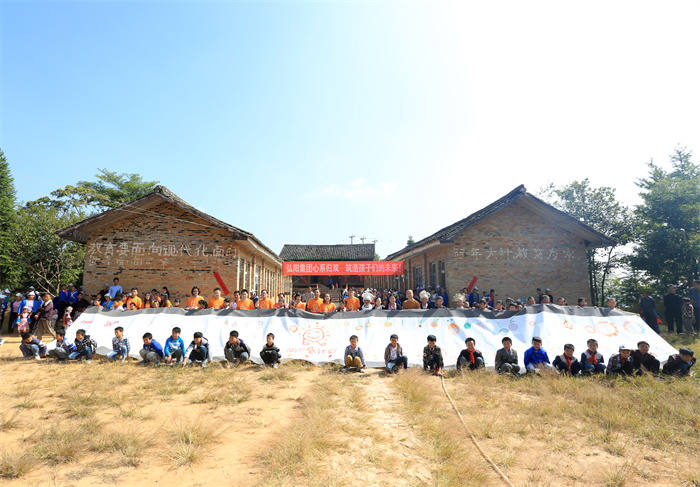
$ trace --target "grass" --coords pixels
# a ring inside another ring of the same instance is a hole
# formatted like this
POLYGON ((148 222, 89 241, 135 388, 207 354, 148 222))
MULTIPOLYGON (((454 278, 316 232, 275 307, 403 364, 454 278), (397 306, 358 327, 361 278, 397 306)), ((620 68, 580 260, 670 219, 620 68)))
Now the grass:
POLYGON ((178 420, 170 431, 167 436, 172 442, 166 453, 166 456, 176 468, 186 466, 190 467, 200 462, 204 457, 209 448, 218 440, 218 432, 215 426, 203 420, 199 419, 194 421, 178 420))
POLYGON ((22 477, 32 468, 34 460, 32 456, 22 453, 13 453, 3 452, 0 456, 0 478, 13 479, 22 477))
POLYGON ((261 382, 280 381, 291 381, 296 377, 288 371, 282 368, 278 369, 267 369, 263 372, 262 372, 258 378, 261 382))
POLYGON ((630 484, 634 477, 635 471, 634 465, 628 461, 619 466, 605 467, 602 470, 603 477, 602 482, 603 487, 624 487, 630 484))
POLYGON ((0 432, 7 431, 14 429, 19 427, 19 424, 16 422, 17 412, 13 412, 13 414, 5 413, 0 414, 0 432))
POLYGON ((87 444, 86 438, 89 433, 77 424, 62 424, 52 428, 47 431, 37 431, 34 436, 37 438, 34 446, 30 448, 30 452, 37 458, 45 461, 51 465, 55 465, 63 463, 67 463, 78 459, 81 454, 85 452, 87 444))
POLYGON ((146 449, 150 447, 153 443, 153 439, 149 435, 145 435, 137 431, 126 431, 98 437, 91 443, 91 450, 99 452, 107 452, 119 455, 122 465, 135 467, 140 465, 142 457, 146 449))
POLYGON ((75 417, 82 418, 91 417, 95 412, 95 407, 99 401, 95 394, 85 395, 78 393, 71 395, 66 399, 67 412, 69 417, 75 417))

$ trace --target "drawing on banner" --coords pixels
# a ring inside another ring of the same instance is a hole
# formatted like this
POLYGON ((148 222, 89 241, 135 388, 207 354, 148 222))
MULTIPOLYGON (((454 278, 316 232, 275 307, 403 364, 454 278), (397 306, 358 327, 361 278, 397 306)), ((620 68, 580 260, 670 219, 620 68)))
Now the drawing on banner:
POLYGON ((430 322, 430 326, 433 327, 438 327, 438 322, 439 318, 438 320, 434 320, 430 322))
POLYGON ((518 326, 513 318, 511 318, 509 324, 508 323, 508 328, 510 331, 514 331, 518 330, 518 326))
POLYGON ((501 335, 508 335, 509 332, 508 329, 504 328, 501 328, 500 331, 499 331, 501 335))
POLYGON ((608 321, 600 321, 595 325, 598 332, 604 335, 609 337, 613 337, 618 335, 618 330, 616 326, 612 323, 608 321))
POLYGON ((459 327, 456 323, 452 322, 448 325, 448 331, 449 331, 453 334, 459 334, 460 330, 459 331, 459 327))
POLYGON ((570 330, 574 329, 573 328, 573 324, 567 320, 564 320, 563 323, 564 327, 570 330))
POLYGON ((390 328, 392 326, 392 322, 388 321, 387 320, 384 324, 385 327, 390 328))
POLYGON ((596 326, 592 326, 588 324, 587 324, 584 329, 589 333, 596 333, 597 331, 595 327, 596 326))
POLYGON ((464 327, 466 329, 470 329, 472 325, 468 322, 465 322, 464 327))
POLYGON ((302 345, 306 346, 316 343, 321 346, 326 346, 326 338, 330 335, 316 322, 317 327, 310 328, 305 330, 302 335, 302 345))
POLYGON ((645 333, 646 331, 642 325, 641 324, 628 321, 624 321, 623 328, 630 333, 638 335, 645 333))

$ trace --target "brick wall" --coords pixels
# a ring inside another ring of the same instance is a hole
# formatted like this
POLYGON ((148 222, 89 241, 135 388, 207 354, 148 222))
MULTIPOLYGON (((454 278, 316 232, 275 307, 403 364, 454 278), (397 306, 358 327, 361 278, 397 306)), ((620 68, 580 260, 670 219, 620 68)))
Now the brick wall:
POLYGON ((408 281, 412 288, 416 286, 414 268, 420 266, 426 285, 439 284, 439 267, 436 284, 432 282, 430 264, 445 262, 445 283, 451 296, 467 285, 474 275, 478 277, 477 287, 482 291, 494 288, 498 299, 504 299, 508 296, 518 299, 536 294, 536 288, 550 288, 554 297, 564 296, 570 304, 575 304, 578 297, 590 298, 585 245, 583 240, 559 226, 553 221, 537 214, 517 202, 474 225, 455 237, 454 243, 441 244, 409 259, 406 263, 408 281))
POLYGON ((218 272, 231 293, 241 288, 254 289, 255 271, 259 267, 259 283, 257 290, 267 288, 273 298, 279 292, 289 292, 291 285, 288 278, 282 275, 282 267, 259 253, 248 250, 244 245, 245 241, 235 240, 229 232, 218 228, 207 221, 164 201, 144 214, 132 215, 113 222, 90 235, 87 243, 84 279, 84 289, 89 295, 99 291, 104 283, 111 285, 114 277, 118 277, 125 291, 137 286, 141 296, 147 291, 167 286, 172 296, 181 298, 190 296, 192 286, 198 286, 206 298, 212 297, 214 288, 219 287, 212 272, 218 272), (170 218, 157 217, 152 213, 162 213, 170 218))

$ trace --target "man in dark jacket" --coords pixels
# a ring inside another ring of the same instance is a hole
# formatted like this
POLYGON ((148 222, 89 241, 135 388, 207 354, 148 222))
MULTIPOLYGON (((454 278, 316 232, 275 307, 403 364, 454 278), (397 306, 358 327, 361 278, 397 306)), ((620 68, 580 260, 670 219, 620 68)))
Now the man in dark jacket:
POLYGON ((682 297, 676 294, 676 285, 668 285, 668 294, 664 295, 665 316, 669 333, 674 333, 674 321, 676 325, 676 332, 681 334, 683 330, 682 319, 682 305, 683 307, 682 297))
POLYGON ((655 301, 650 295, 649 291, 643 291, 643 296, 639 303, 639 307, 640 315, 644 320, 647 324, 653 330, 658 334, 660 334, 657 319, 658 316, 655 307, 656 306, 655 301))
POLYGON ((676 375, 683 376, 688 375, 691 367, 695 364, 696 360, 694 353, 691 349, 685 347, 679 348, 679 354, 670 355, 666 363, 663 368, 663 373, 669 375, 676 375))
POLYGON ((49 293, 44 293, 42 297, 42 302, 37 309, 37 313, 36 314, 38 318, 36 336, 40 342, 45 332, 55 338, 55 332, 52 324, 52 320, 54 312, 53 302, 49 293))

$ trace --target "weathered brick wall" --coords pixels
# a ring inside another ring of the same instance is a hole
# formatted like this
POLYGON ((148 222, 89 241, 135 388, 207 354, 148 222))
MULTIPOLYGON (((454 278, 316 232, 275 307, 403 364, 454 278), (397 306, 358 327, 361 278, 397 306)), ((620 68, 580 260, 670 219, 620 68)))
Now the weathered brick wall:
POLYGON ((234 240, 230 233, 167 202, 163 202, 144 213, 134 214, 105 226, 90 236, 87 243, 84 282, 84 289, 89 295, 99 291, 104 283, 111 285, 114 277, 118 277, 125 291, 137 286, 141 296, 147 291, 167 286, 172 297, 188 297, 193 286, 199 286, 204 297, 211 298, 214 287, 219 287, 212 272, 218 272, 231 293, 240 288, 254 289, 255 266, 260 266, 260 289, 267 288, 273 297, 279 292, 288 292, 290 288, 289 278, 282 276, 281 266, 265 258, 259 252, 254 254, 241 245, 242 241, 234 240), (157 216, 153 213, 165 214, 167 218, 157 216), (245 267, 241 267, 241 259, 245 259, 245 267))
POLYGON ((584 241, 558 225, 553 221, 533 212, 517 201, 497 213, 470 227, 455 237, 454 243, 440 244, 406 262, 411 284, 414 278, 414 267, 421 265, 426 284, 431 284, 430 263, 445 262, 446 286, 451 296, 467 285, 473 276, 478 276, 477 286, 481 292, 494 288, 498 299, 504 299, 508 296, 516 299, 534 295, 537 288, 550 288, 554 297, 564 296, 570 304, 575 304, 578 297, 590 298, 585 247, 584 241))

